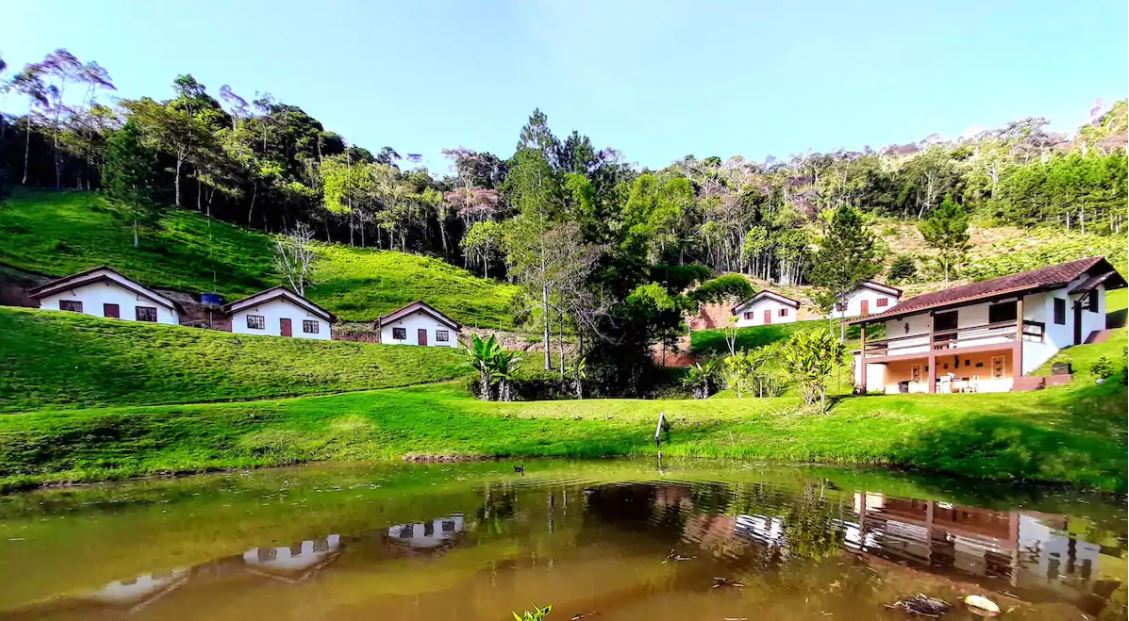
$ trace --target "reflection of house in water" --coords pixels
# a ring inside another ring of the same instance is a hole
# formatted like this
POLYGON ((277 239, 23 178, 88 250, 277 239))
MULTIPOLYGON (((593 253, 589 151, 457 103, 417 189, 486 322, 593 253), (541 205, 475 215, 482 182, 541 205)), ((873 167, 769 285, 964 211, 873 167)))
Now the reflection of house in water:
POLYGON ((463 514, 457 513, 449 516, 423 522, 394 525, 388 528, 387 535, 388 541, 409 550, 422 551, 445 550, 453 545, 464 528, 463 514))
POLYGON ((175 569, 170 571, 143 574, 127 580, 121 580, 109 583, 97 591, 91 594, 86 598, 100 603, 137 609, 144 607, 182 585, 189 577, 189 571, 184 569, 175 569))
POLYGON ((1096 568, 1101 550, 1100 546, 1078 540, 1066 533, 1067 517, 1016 511, 995 511, 932 501, 891 498, 878 494, 857 493, 854 497, 854 510, 858 517, 857 522, 842 522, 848 549, 936 571, 949 571, 1004 581, 1012 588, 1038 590, 1050 589, 1066 596, 1085 596, 1096 568))
POLYGON ((243 562, 247 569, 255 573, 289 582, 300 582, 336 559, 340 551, 340 535, 333 534, 323 538, 295 543, 287 547, 265 547, 253 548, 245 552, 242 557, 243 562))

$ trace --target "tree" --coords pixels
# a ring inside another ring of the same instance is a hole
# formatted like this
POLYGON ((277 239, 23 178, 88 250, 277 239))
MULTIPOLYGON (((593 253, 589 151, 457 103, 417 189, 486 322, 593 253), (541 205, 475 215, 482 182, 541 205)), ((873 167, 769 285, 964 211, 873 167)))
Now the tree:
POLYGON ((498 400, 507 402, 513 400, 512 389, 512 383, 514 375, 522 359, 520 352, 509 351, 499 348, 492 361, 491 379, 498 383, 498 400))
POLYGON ((14 76, 10 83, 10 89, 28 98, 28 110, 24 118, 25 132, 25 146, 23 160, 22 185, 28 185, 29 164, 33 116, 37 110, 44 110, 48 108, 50 103, 47 97, 47 88, 42 78, 43 68, 36 64, 29 64, 19 73, 14 76))
POLYGON ((860 213, 852 207, 842 207, 834 211, 827 229, 813 258, 811 277, 812 283, 821 288, 825 297, 838 303, 843 303, 845 296, 862 282, 875 276, 881 269, 880 255, 873 236, 866 226, 860 213))
POLYGON ((719 365, 718 358, 707 358, 706 360, 696 363, 688 369, 686 376, 682 380, 683 384, 690 387, 695 399, 704 399, 709 397, 713 392, 719 365))
POLYGON ((139 247, 139 231, 142 226, 147 226, 155 223, 160 212, 154 191, 156 153, 145 145, 140 130, 135 122, 129 120, 122 128, 112 133, 107 141, 105 156, 106 160, 102 181, 107 197, 125 207, 131 215, 134 247, 139 247))
POLYGON ((785 371, 790 375, 799 386, 806 405, 810 407, 818 405, 818 412, 827 412, 827 383, 836 366, 840 363, 846 348, 840 339, 835 337, 829 330, 814 329, 796 332, 780 351, 780 359, 785 371))
POLYGON ((480 263, 484 277, 490 277, 489 266, 499 258, 504 242, 504 227, 501 223, 490 220, 474 223, 465 233, 460 243, 465 254, 469 257, 473 255, 480 263))
POLYGON ((494 359, 502 349, 492 334, 487 339, 483 339, 477 334, 473 334, 470 345, 466 350, 467 359, 479 375, 479 398, 484 401, 492 401, 492 391, 494 367, 494 359))
POLYGON ((928 245, 937 251, 939 261, 943 267, 946 286, 950 282, 951 267, 960 263, 970 247, 969 218, 962 208, 947 196, 939 207, 926 219, 919 222, 918 229, 928 245))
POLYGON ((507 264, 529 292, 539 297, 543 338, 545 370, 551 369, 550 350, 550 298, 553 282, 547 245, 549 231, 559 221, 560 209, 559 187, 548 162, 540 150, 525 148, 518 150, 506 183, 506 192, 512 205, 517 209, 518 214, 507 236, 507 264))
POLYGON ((304 223, 300 223, 285 235, 278 236, 275 240, 275 250, 274 263, 277 270, 285 276, 292 289, 297 293, 304 296, 306 287, 311 284, 311 276, 313 272, 316 259, 316 254, 313 243, 313 229, 304 223))
POLYGON ((908 254, 900 254, 895 257, 890 266, 888 272, 888 277, 891 282, 896 283, 908 280, 916 274, 917 268, 915 258, 908 254))
POLYGON ((147 97, 139 100, 123 101, 122 105, 141 130, 147 144, 158 151, 168 154, 174 159, 174 206, 181 207, 181 180, 184 174, 184 164, 200 161, 218 147, 215 136, 203 122, 186 112, 157 102, 147 97))

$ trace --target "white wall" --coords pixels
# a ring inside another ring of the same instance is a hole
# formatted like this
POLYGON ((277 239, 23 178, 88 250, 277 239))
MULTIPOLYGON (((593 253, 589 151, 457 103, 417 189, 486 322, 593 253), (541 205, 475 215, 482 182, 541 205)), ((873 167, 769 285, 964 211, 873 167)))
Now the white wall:
POLYGON ((859 287, 846 296, 846 309, 842 311, 834 310, 834 317, 845 318, 857 317, 862 315, 862 303, 865 299, 868 304, 868 314, 877 314, 893 308, 898 302, 898 297, 877 291, 868 287, 859 287), (887 301, 885 306, 878 306, 879 299, 883 299, 887 301))
POLYGON ((331 336, 330 323, 323 318, 311 313, 306 309, 285 298, 276 298, 258 305, 245 308, 233 314, 231 326, 233 333, 255 335, 281 336, 281 324, 280 319, 287 318, 291 319, 292 336, 296 338, 305 338, 323 340, 330 340, 331 336), (264 329, 260 330, 247 328, 247 315, 260 315, 265 318, 264 329), (314 320, 318 322, 319 329, 317 334, 308 334, 303 331, 303 320, 314 320))
POLYGON ((59 310, 59 301, 64 300, 74 300, 82 302, 84 314, 100 317, 104 316, 104 303, 118 304, 121 320, 136 321, 136 306, 157 307, 157 323, 179 325, 179 317, 177 311, 111 282, 100 281, 65 290, 39 299, 40 309, 59 310))
POLYGON ((764 310, 772 310, 771 324, 791 323, 797 320, 799 309, 771 298, 765 297, 742 309, 737 316, 736 326, 741 327, 766 325, 764 321, 764 310), (780 309, 786 309, 788 314, 784 317, 780 316, 780 309))
POLYGON ((397 320, 381 325, 380 342, 384 344, 418 345, 418 330, 427 330, 427 345, 441 347, 458 347, 458 340, 459 332, 440 322, 421 310, 417 310, 397 320), (393 339, 393 328, 404 328, 406 332, 406 338, 402 340, 393 339), (447 330, 449 341, 443 342, 437 341, 436 334, 437 330, 447 330))

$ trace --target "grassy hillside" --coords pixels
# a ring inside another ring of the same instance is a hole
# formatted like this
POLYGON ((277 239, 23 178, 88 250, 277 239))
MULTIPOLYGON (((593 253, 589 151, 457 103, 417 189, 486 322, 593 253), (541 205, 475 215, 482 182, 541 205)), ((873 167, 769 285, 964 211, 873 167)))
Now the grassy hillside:
MULTIPOLYGON (((763 326, 751 326, 737 329, 736 345, 737 349, 753 349, 788 339, 797 332, 814 329, 833 329, 838 335, 839 325, 822 319, 763 326)), ((725 340, 724 328, 691 331, 691 351, 696 354, 728 354, 728 346, 725 340)), ((850 325, 845 332, 848 343, 859 338, 859 327, 850 325)), ((869 326, 867 330, 868 338, 878 334, 881 326, 869 326)))
POLYGON ((0 411, 26 410, 50 405, 88 407, 101 405, 200 402, 323 393, 399 386, 450 379, 469 371, 459 350, 389 346, 332 341, 328 342, 233 334, 201 329, 111 320, 70 313, 0 307, 0 411))
POLYGON ((283 400, 216 404, 49 411, 0 417, 0 487, 286 464, 320 460, 354 460, 421 455, 522 457, 535 456, 587 457, 655 454, 652 436, 657 412, 664 411, 673 427, 666 455, 798 461, 889 464, 986 479, 1050 481, 1124 492, 1126 471, 1125 386, 1115 381, 1102 385, 1087 384, 1020 394, 913 395, 847 398, 825 415, 803 414, 794 398, 702 400, 596 400, 553 402, 487 403, 470 398, 460 386, 438 385, 283 400))
MULTIPOLYGON (((272 240, 269 236, 183 210, 167 209, 157 229, 143 236, 140 248, 133 248, 130 228, 117 209, 95 194, 80 192, 19 192, 0 205, 0 262, 17 268, 58 277, 104 263, 148 285, 195 292, 215 290, 233 299, 283 282, 272 266, 272 240)), ((422 298, 464 324, 498 328, 512 328, 510 305, 517 288, 480 278, 437 259, 390 251, 379 251, 336 245, 321 245, 316 285, 307 292, 310 298, 334 312, 344 321, 369 321, 408 302, 422 298)))

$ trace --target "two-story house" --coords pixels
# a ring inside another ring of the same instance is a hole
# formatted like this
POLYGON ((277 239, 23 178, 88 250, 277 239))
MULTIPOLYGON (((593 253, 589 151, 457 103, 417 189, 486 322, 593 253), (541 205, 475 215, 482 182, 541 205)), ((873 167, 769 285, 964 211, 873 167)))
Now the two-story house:
POLYGON ((1093 257, 990 280, 963 285, 910 298, 885 311, 853 319, 847 323, 860 326, 860 348, 855 354, 855 383, 859 392, 1003 392, 1028 388, 1028 383, 1015 380, 1029 374, 1065 347, 1080 344, 1106 326, 1105 291, 1126 286, 1126 281, 1103 257, 1093 257), (885 338, 867 341, 866 324, 884 323, 885 338))

